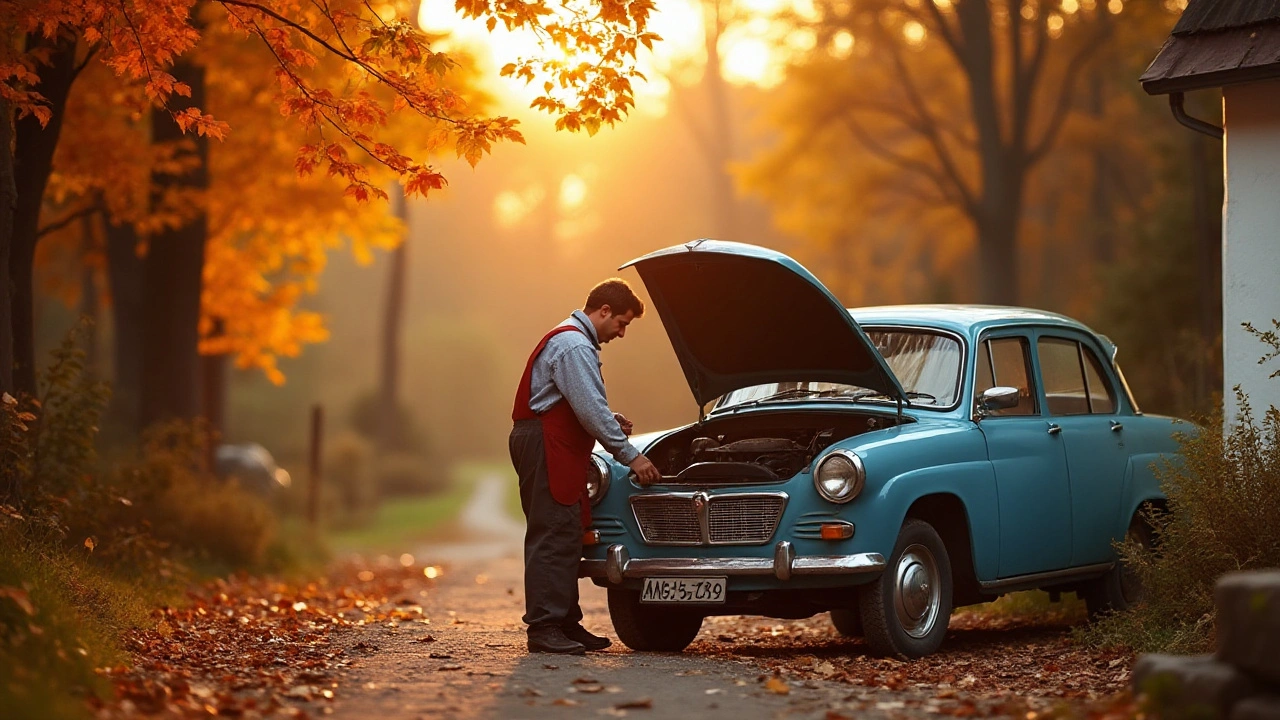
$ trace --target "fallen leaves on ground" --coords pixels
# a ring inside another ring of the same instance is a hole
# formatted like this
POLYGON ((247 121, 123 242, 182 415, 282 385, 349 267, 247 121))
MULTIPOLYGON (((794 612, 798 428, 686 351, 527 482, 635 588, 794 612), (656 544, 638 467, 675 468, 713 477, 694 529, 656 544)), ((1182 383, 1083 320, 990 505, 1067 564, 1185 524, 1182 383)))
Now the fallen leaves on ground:
MULTIPOLYGON (((182 717, 207 717, 211 715, 309 717, 308 704, 335 699, 340 689, 335 674, 354 660, 333 642, 338 634, 375 623, 396 626, 430 623, 418 602, 423 582, 421 570, 396 566, 381 568, 343 567, 318 582, 293 584, 271 579, 239 577, 215 581, 190 592, 184 606, 155 609, 151 628, 131 631, 124 644, 134 657, 134 665, 99 669, 115 685, 117 700, 97 707, 100 719, 159 713, 182 717)), ((360 642, 352 646, 358 657, 378 650, 376 645, 360 642)), ((462 665, 445 665, 440 670, 461 669, 462 665)), ((432 642, 428 634, 418 641, 432 642)))
POLYGON ((865 709, 892 711, 899 707, 876 707, 886 701, 882 690, 902 692, 902 699, 887 699, 934 714, 958 717, 989 716, 1048 717, 1069 707, 1069 717, 1120 718, 1132 704, 1127 695, 1133 654, 1119 650, 1096 650, 1072 642, 1069 630, 1079 618, 1051 613, 1023 618, 968 612, 953 616, 947 639, 939 652, 910 662, 871 655, 862 639, 839 636, 825 613, 804 620, 782 621, 765 618, 732 616, 707 618, 699 639, 685 652, 705 656, 752 660, 772 675, 763 681, 768 692, 787 693, 789 681, 829 681, 866 689, 850 696, 856 699, 865 695, 865 709))

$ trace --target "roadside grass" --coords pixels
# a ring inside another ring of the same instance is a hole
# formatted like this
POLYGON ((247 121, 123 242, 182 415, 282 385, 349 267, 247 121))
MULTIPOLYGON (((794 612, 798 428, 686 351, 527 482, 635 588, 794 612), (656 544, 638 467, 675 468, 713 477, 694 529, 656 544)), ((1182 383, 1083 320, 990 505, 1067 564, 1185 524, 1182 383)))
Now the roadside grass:
POLYGON ((111 682, 95 672, 96 668, 113 666, 128 660, 118 640, 125 629, 147 625, 151 608, 178 600, 172 587, 164 589, 143 577, 129 578, 100 569, 60 545, 35 541, 9 528, 0 527, 0 546, 7 548, 0 556, 0 705, 6 718, 90 718, 87 697, 111 698, 111 682))
MULTIPOLYGON (((328 547, 336 554, 351 553, 367 554, 400 553, 419 543, 440 539, 448 535, 454 520, 470 497, 480 477, 495 472, 510 476, 511 472, 496 461, 473 460, 456 463, 449 471, 450 480, 446 490, 432 495, 394 498, 383 501, 370 521, 358 527, 330 532, 326 539, 328 547)), ((516 517, 519 517, 518 492, 515 498, 516 517)), ((506 508, 510 513, 510 503, 506 502, 506 508)))

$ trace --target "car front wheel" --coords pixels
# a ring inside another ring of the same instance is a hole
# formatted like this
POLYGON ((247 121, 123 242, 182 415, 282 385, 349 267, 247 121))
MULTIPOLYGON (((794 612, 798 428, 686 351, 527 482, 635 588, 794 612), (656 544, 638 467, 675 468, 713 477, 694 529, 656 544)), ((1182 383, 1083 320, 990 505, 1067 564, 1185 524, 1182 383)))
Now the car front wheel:
POLYGON ((845 637, 863 637, 863 631, 859 609, 855 608, 839 608, 830 610, 830 617, 833 625, 840 634, 845 637))
POLYGON ((608 605, 613 626, 620 640, 631 649, 638 651, 680 652, 690 644, 699 632, 703 618, 702 614, 680 607, 641 604, 639 592, 620 588, 608 588, 608 605))
POLYGON ((911 518, 904 523, 885 569, 878 579, 859 588, 859 606, 864 636, 873 653, 916 658, 932 653, 941 645, 946 633, 952 608, 953 585, 950 561, 945 545, 934 528, 922 520, 911 518))

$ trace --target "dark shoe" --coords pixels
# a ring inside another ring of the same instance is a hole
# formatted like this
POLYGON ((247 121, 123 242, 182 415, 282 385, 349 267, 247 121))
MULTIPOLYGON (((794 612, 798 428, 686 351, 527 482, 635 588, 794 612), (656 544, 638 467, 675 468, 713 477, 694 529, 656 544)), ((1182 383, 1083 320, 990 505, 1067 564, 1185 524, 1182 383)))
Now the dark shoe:
POLYGON ((612 642, 609 638, 594 635, 588 631, 579 624, 575 624, 563 628, 563 633, 566 638, 581 644, 589 651, 596 651, 603 650, 611 646, 612 642))
POLYGON ((584 653, 586 649, 582 643, 569 639, 560 628, 554 627, 528 634, 528 651, 534 653, 574 654, 579 655, 584 653))

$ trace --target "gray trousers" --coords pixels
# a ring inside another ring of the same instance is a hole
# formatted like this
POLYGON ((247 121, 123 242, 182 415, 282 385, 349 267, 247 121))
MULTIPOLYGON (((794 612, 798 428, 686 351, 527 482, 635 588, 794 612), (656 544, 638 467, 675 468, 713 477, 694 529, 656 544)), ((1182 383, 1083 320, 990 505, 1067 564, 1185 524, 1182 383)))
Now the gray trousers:
POLYGON ((550 492, 540 420, 517 420, 510 435, 509 448, 512 462, 518 474, 521 503, 527 524, 524 544, 526 612, 523 618, 531 635, 555 626, 565 627, 579 623, 583 616, 579 605, 578 572, 582 551, 581 509, 577 503, 566 506, 556 501, 550 492))

